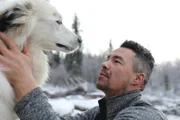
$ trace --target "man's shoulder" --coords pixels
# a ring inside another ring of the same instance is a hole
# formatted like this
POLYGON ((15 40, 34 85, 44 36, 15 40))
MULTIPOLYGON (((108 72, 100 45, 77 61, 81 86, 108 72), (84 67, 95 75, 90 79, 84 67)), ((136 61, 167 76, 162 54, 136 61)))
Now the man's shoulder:
POLYGON ((82 117, 85 118, 88 120, 94 120, 99 112, 99 107, 94 107, 90 109, 89 109, 84 112, 83 112, 80 114, 76 114, 76 117, 79 118, 78 116, 82 116, 80 117, 84 116, 82 117))
POLYGON ((95 116, 98 112, 99 114, 99 107, 97 106, 95 107, 94 107, 85 111, 84 114, 88 114, 92 115, 95 114, 95 116))
POLYGON ((124 109, 120 112, 118 114, 115 118, 121 118, 125 117, 128 120, 128 118, 133 118, 133 120, 167 120, 167 119, 164 113, 155 108, 148 103, 146 102, 141 102, 137 103, 132 106, 130 106, 124 109))

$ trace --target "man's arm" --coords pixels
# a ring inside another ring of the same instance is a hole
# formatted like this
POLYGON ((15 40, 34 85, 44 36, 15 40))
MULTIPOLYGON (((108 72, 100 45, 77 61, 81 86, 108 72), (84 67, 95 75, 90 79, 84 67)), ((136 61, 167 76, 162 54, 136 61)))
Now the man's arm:
POLYGON ((113 119, 115 120, 167 120, 166 116, 161 112, 154 108, 150 106, 133 106, 135 107, 130 107, 123 110, 113 119))
POLYGON ((85 112, 81 114, 79 114, 75 116, 62 117, 55 112, 52 108, 50 104, 48 103, 48 99, 41 89, 40 88, 36 88, 30 92, 26 95, 19 101, 15 107, 15 110, 17 114, 21 120, 93 120, 97 114, 98 113, 98 109, 96 108, 94 108, 85 112))

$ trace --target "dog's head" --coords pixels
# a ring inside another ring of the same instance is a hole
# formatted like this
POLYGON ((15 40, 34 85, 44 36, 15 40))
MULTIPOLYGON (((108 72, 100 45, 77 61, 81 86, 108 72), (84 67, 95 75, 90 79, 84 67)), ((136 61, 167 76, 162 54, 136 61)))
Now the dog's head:
POLYGON ((16 4, 4 11, 0 11, 1 15, 0 16, 0 31, 7 33, 10 37, 12 37, 20 48, 21 49, 27 37, 31 38, 30 39, 31 44, 37 44, 35 45, 38 49, 47 50, 55 50, 59 51, 68 52, 75 50, 79 45, 81 41, 78 38, 75 34, 70 31, 63 25, 61 16, 53 6, 48 3, 48 1, 44 0, 19 0, 16 4))

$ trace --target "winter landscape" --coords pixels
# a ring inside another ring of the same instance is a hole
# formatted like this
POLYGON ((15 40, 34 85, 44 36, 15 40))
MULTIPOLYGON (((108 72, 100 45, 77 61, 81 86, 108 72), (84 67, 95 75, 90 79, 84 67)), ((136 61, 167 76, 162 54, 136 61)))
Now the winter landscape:
MULTIPOLYGON (((111 52, 114 49, 112 43, 113 40, 110 39, 107 45, 107 50, 101 52, 101 54, 95 55, 88 53, 83 53, 83 43, 78 50, 73 53, 69 54, 65 54, 58 52, 54 51, 48 52, 44 52, 49 56, 50 71, 50 75, 49 79, 46 84, 43 85, 42 88, 49 98, 49 102, 52 106, 55 111, 61 115, 65 116, 66 115, 74 115, 82 112, 93 107, 98 105, 98 100, 102 98, 104 95, 101 91, 97 90, 95 86, 98 75, 101 67, 101 63, 106 60, 107 54, 111 52)), ((150 80, 146 86, 145 90, 143 91, 143 95, 142 99, 144 99, 151 103, 154 107, 162 111, 168 116, 168 120, 180 120, 180 73, 179 75, 180 67, 180 60, 176 59, 175 61, 169 61, 156 64, 153 72, 151 76, 150 80)), ((72 27, 74 32, 80 36, 79 31, 79 26, 78 17, 79 16, 75 15, 74 20, 72 27)))
MULTIPOLYGON (((102 98, 104 95, 102 92, 96 89, 95 85, 97 78, 98 73, 100 69, 101 61, 102 63, 105 59, 103 55, 99 56, 94 56, 90 54, 81 54, 80 56, 80 51, 64 56, 60 53, 54 52, 50 52, 46 53, 49 57, 49 63, 51 67, 49 80, 42 87, 42 88, 49 98, 49 102, 52 106, 55 111, 61 115, 74 115, 82 112, 93 107, 98 105, 98 100, 102 98), (75 67, 72 66, 76 66, 76 70, 75 67)), ((173 63, 169 62, 161 64, 157 64, 155 67, 150 80, 144 92, 143 91, 142 99, 144 99, 151 103, 154 107, 161 110, 168 116, 168 120, 180 120, 180 82, 179 84, 180 78, 180 74, 177 73, 180 71, 180 61, 178 60, 173 63)), ((111 43, 109 46, 111 47, 111 43)))
POLYGON ((107 54, 119 46, 124 40, 129 39, 137 41, 149 49, 150 49, 155 58, 156 64, 153 72, 143 94, 142 100, 144 99, 151 103, 154 107, 163 111, 168 116, 168 120, 180 120, 180 63, 179 44, 177 44, 180 38, 179 36, 180 20, 178 16, 179 12, 179 1, 175 1, 153 0, 148 2, 143 0, 135 1, 131 0, 123 1, 116 0, 112 1, 96 0, 87 1, 81 0, 76 1, 70 0, 65 1, 61 0, 51 0, 50 2, 57 7, 64 17, 63 21, 67 26, 71 26, 75 34, 81 37, 83 41, 78 50, 71 54, 66 55, 62 53, 53 51, 45 53, 49 56, 49 63, 51 67, 50 76, 48 82, 42 86, 42 88, 49 98, 49 102, 55 110, 55 111, 61 115, 74 115, 98 105, 97 101, 105 95, 101 91, 97 90, 95 86, 98 74, 100 70, 102 62, 106 60, 107 54), (73 18, 74 21, 69 21, 73 18), (76 14, 72 17, 75 12, 76 14))
POLYGON ((180 19, 179 14, 180 8, 180 4, 179 0, 153 0, 149 1, 141 0, 136 1, 134 0, 126 0, 122 1, 118 0, 75 0, 47 0, 56 7, 63 17, 63 23, 82 39, 82 42, 77 50, 73 53, 67 54, 55 51, 44 51, 47 56, 48 55, 50 68, 49 78, 46 83, 41 86, 42 89, 49 98, 49 102, 57 113, 63 116, 71 115, 73 116, 98 105, 98 100, 102 98, 105 95, 95 87, 96 85, 97 77, 101 68, 101 63, 106 60, 108 54, 114 49, 120 46, 121 43, 125 40, 133 40, 138 42, 150 50, 154 56, 156 62, 154 70, 146 87, 142 94, 142 99, 143 99, 149 102, 156 108, 164 112, 167 116, 169 120, 180 120, 180 49, 179 45, 180 37, 180 19))

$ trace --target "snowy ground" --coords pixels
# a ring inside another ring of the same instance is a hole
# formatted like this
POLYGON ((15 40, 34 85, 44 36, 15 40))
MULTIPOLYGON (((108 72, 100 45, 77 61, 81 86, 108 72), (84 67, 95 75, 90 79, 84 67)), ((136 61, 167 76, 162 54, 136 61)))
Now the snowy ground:
MULTIPOLYGON (((78 113, 79 113, 83 112, 76 109, 79 109, 84 110, 89 109, 93 107, 98 105, 98 103, 97 101, 101 98, 89 98, 84 96, 78 95, 70 95, 62 98, 50 99, 49 98, 49 103, 52 105, 53 109, 61 115, 74 115, 78 113)), ((154 107, 156 107, 156 108, 166 112, 168 119, 169 120, 180 120, 180 108, 177 108, 176 110, 176 105, 179 104, 180 98, 176 98, 176 99, 164 96, 154 96, 146 94, 144 94, 143 97, 143 99, 149 100, 148 101, 153 103, 154 107)), ((59 88, 55 89, 51 89, 47 88, 52 91, 50 92, 53 93, 54 93, 59 90, 59 88)), ((98 92, 94 93, 90 93, 94 95, 98 94, 102 94, 101 95, 104 93, 98 92)))

